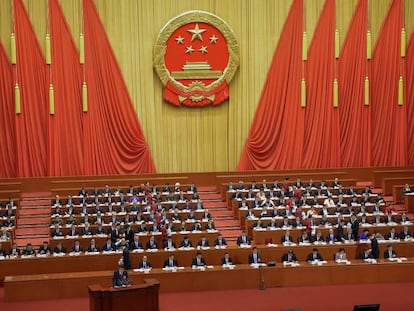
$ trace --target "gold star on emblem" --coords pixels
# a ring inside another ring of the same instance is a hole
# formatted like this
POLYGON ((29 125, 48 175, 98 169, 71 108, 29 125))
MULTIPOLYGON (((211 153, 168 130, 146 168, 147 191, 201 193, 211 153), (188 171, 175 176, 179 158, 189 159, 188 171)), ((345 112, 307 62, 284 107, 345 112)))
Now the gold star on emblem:
POLYGON ((175 39, 178 45, 179 44, 183 44, 184 40, 184 38, 180 36, 179 36, 176 38, 175 39))
POLYGON ((207 50, 207 46, 200 46, 202 47, 198 50, 203 54, 204 54, 208 52, 207 50))
POLYGON ((196 28, 187 30, 188 32, 192 33, 192 36, 191 41, 195 41, 193 40, 198 39, 202 41, 203 41, 202 34, 203 33, 207 30, 205 29, 200 29, 198 23, 196 23, 195 27, 196 28))
POLYGON ((191 54, 193 51, 194 53, 194 50, 192 46, 187 46, 186 49, 186 53, 191 54))
POLYGON ((211 45, 212 44, 216 44, 218 39, 214 34, 213 36, 209 37, 211 45))

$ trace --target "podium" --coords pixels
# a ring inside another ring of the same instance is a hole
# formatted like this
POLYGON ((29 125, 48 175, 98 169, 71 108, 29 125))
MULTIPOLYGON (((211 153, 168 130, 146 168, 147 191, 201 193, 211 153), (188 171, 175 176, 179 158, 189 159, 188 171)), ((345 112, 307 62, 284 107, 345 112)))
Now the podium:
POLYGON ((413 213, 414 211, 414 194, 405 194, 404 198, 405 202, 405 208, 409 213, 413 213))
POLYGON ((116 311, 120 310, 141 311, 159 311, 159 282, 155 279, 144 279, 145 284, 133 285, 128 287, 116 288, 111 287, 109 288, 102 287, 101 285, 92 285, 88 286, 89 295, 90 311, 116 311))

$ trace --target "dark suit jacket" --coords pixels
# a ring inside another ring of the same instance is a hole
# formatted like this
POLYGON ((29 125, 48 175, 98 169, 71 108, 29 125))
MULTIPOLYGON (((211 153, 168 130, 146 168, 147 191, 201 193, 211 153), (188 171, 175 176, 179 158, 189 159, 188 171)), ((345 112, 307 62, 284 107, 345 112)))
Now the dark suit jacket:
POLYGON ((281 257, 282 262, 294 262, 298 261, 297 258, 295 254, 291 254, 291 260, 289 260, 289 255, 290 254, 287 253, 283 254, 282 259, 281 257))
MULTIPOLYGON (((77 252, 83 252, 83 248, 80 244, 79 247, 79 248, 77 252)), ((71 249, 71 252, 76 252, 75 249, 75 245, 73 245, 71 249)))
MULTIPOLYGON (((239 247, 242 243, 243 245, 243 237, 241 236, 240 235, 237 239, 237 244, 239 247)), ((250 244, 249 245, 251 244, 251 240, 247 235, 246 238, 246 244, 250 244)))
POLYGON ((146 245, 146 249, 157 249, 158 247, 158 245, 156 241, 155 240, 152 246, 151 245, 150 241, 148 241, 146 245))
POLYGON ((126 270, 123 271, 121 275, 119 272, 119 270, 116 270, 113 275, 113 286, 116 287, 122 286, 124 285, 128 285, 129 283, 128 274, 126 270))
POLYGON ((187 244, 184 240, 180 243, 180 247, 192 247, 192 242, 189 240, 188 239, 187 244))
POLYGON ((227 260, 227 261, 226 263, 226 259, 224 256, 221 260, 221 264, 224 265, 224 264, 228 264, 232 265, 233 263, 232 259, 230 256, 227 260))
POLYGON ((62 246, 62 248, 60 249, 56 246, 54 249, 54 253, 66 253, 66 248, 62 246))
POLYGON ((359 259, 373 259, 372 253, 370 252, 367 254, 364 253, 366 252, 362 252, 359 256, 359 259))
POLYGON ((200 258, 200 264, 198 264, 197 259, 198 258, 194 258, 192 261, 192 266, 205 266, 206 264, 206 262, 204 258, 200 258))
POLYGON ((392 258, 397 257, 396 253, 393 249, 392 252, 392 257, 390 257, 389 251, 387 250, 385 250, 384 253, 384 258, 388 258, 386 259, 391 258, 392 258))
POLYGON ((281 237, 281 243, 292 242, 293 242, 292 238, 291 236, 287 237, 284 235, 281 237))
MULTIPOLYGON (((144 262, 142 261, 140 261, 138 265, 138 269, 143 269, 144 267, 144 262)), ((146 261, 146 268, 148 268, 152 267, 151 263, 148 261, 146 261)))
POLYGON ((178 261, 175 259, 171 260, 173 261, 171 266, 170 261, 170 259, 168 259, 164 261, 164 266, 163 264, 164 269, 166 267, 178 267, 178 261))
MULTIPOLYGON (((168 246, 168 241, 169 240, 163 242, 163 248, 167 248, 168 246)), ((172 248, 176 248, 176 243, 175 245, 174 241, 171 241, 171 246, 172 248)))
POLYGON ((227 243, 224 238, 223 238, 221 242, 221 245, 220 244, 220 242, 217 238, 214 242, 214 245, 217 246, 225 246, 227 245, 227 243))
POLYGON ((114 251, 116 249, 114 244, 112 243, 111 242, 111 246, 108 246, 106 242, 103 247, 103 251, 114 251))
POLYGON ((99 252, 99 248, 96 244, 92 247, 93 246, 89 245, 87 251, 90 252, 99 252))
POLYGON ((313 253, 310 253, 307 257, 307 261, 314 261, 316 259, 321 261, 323 260, 322 256, 318 253, 317 252, 316 258, 314 258, 313 253))
POLYGON ((133 242, 130 244, 130 249, 133 250, 138 249, 142 249, 142 243, 140 242, 137 243, 133 242))
MULTIPOLYGON (((255 254, 251 253, 248 258, 249 264, 255 263, 254 262, 254 257, 253 255, 255 254)), ((257 255, 257 263, 261 263, 262 262, 261 257, 261 256, 258 252, 257 255)))
POLYGON ((379 250, 378 241, 375 237, 371 239, 371 252, 374 259, 378 259, 379 257, 379 250))
POLYGON ((208 240, 204 241, 204 246, 203 244, 202 246, 203 242, 201 239, 199 242, 198 240, 197 246, 204 247, 209 247, 209 242, 208 240))
POLYGON ((128 242, 129 244, 133 243, 134 239, 134 235, 135 235, 134 231, 132 229, 128 231, 125 231, 125 238, 128 242))

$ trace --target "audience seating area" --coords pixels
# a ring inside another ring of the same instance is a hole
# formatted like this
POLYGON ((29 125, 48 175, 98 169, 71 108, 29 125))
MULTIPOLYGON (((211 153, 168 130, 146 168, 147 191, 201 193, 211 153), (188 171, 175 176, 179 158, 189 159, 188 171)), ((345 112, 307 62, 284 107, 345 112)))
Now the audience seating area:
MULTIPOLYGON (((264 262, 281 262, 281 257, 291 249, 295 252, 300 262, 306 261, 307 255, 317 246, 327 261, 332 261, 339 248, 344 248, 348 260, 354 261, 359 259, 363 251, 370 248, 369 235, 375 235, 380 243, 380 259, 390 243, 396 252, 396 264, 403 261, 411 262, 414 257, 413 223, 411 222, 414 187, 414 169, 380 169, 365 173, 373 179, 352 177, 352 173, 339 170, 280 172, 241 172, 217 175, 213 179, 223 200, 251 242, 217 246, 217 239, 221 232, 215 228, 214 221, 197 190, 198 182, 194 176, 139 177, 135 180, 120 177, 104 178, 74 178, 50 181, 50 233, 43 246, 29 243, 23 247, 17 247, 14 231, 18 226, 19 206, 20 197, 14 197, 19 190, 13 190, 2 202, 0 209, 0 222, 2 226, 0 242, 0 259, 5 260, 0 273, 1 280, 10 275, 32 274, 30 266, 35 264, 37 273, 54 274, 58 279, 68 272, 105 271, 114 269, 122 256, 125 244, 137 243, 141 246, 130 250, 132 267, 136 268, 143 256, 147 256, 154 269, 162 269, 164 262, 173 251, 181 266, 188 268, 199 250, 209 265, 220 266, 225 252, 229 253, 235 265, 248 265, 247 260, 254 246, 258 247, 264 262), (176 247, 165 250, 165 243, 169 237, 176 247), (191 242, 191 247, 180 248, 185 237, 191 242), (106 243, 113 245, 109 251, 102 251, 106 243), (292 241, 286 244, 282 239, 288 234, 292 241), (88 251, 92 243, 97 245, 96 251, 88 251), (156 247, 148 247, 150 239, 155 241, 156 247), (331 232, 336 237, 328 242, 327 237, 331 232), (207 240, 206 246, 201 246, 201 240, 207 240), (403 200, 406 206, 397 204, 403 200), (401 199, 396 198, 398 191, 401 199)), ((9 282, 22 282, 17 278, 8 278, 9 282)))

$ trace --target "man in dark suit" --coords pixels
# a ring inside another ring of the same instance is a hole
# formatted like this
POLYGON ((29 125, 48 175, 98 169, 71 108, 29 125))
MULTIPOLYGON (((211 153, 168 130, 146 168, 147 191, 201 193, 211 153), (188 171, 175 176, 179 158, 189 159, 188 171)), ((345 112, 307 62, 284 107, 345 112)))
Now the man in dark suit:
POLYGON ((400 233, 400 239, 404 239, 412 237, 412 233, 409 230, 407 225, 404 225, 403 229, 400 233))
POLYGON ((48 242, 49 241, 44 241, 42 245, 39 247, 38 254, 43 255, 51 255, 52 251, 50 246, 48 242))
POLYGON ((57 245, 54 249, 54 253, 57 254, 66 254, 66 248, 63 246, 61 241, 59 241, 57 245))
POLYGON ((378 241, 376 237, 376 233, 374 233, 371 237, 370 235, 371 243, 371 252, 374 259, 378 259, 379 257, 379 248, 378 241))
POLYGON ((232 259, 227 252, 223 255, 225 256, 221 259, 221 264, 224 265, 233 265, 233 261, 232 259))
POLYGON ((20 249, 18 248, 16 243, 14 241, 11 248, 10 247, 9 256, 11 257, 15 257, 20 256, 20 249))
POLYGON ((247 235, 246 231, 244 230, 243 230, 241 235, 237 238, 237 244, 238 246, 245 245, 251 245, 251 240, 247 235))
POLYGON ((329 230, 328 234, 325 239, 327 243, 332 243, 337 241, 337 238, 332 228, 329 228, 329 230))
POLYGON ((391 244, 389 244, 388 243, 387 248, 384 252, 384 258, 387 259, 396 258, 397 256, 397 255, 391 244))
POLYGON ((209 246, 209 241, 207 240, 206 236, 202 236, 200 240, 199 241, 198 240, 197 247, 204 248, 208 248, 209 246))
POLYGON ((250 255, 249 253, 248 260, 249 264, 257 264, 262 263, 262 261, 260 253, 258 251, 257 247, 255 247, 254 246, 253 251, 250 255))
POLYGON ((163 267, 165 268, 169 267, 167 268, 174 268, 178 267, 178 262, 175 258, 175 256, 174 254, 170 254, 168 258, 168 259, 165 260, 164 263, 163 267))
POLYGON ((187 192, 193 193, 197 192, 197 186, 196 188, 195 184, 191 184, 187 189, 187 192))
POLYGON ((400 237, 396 232, 395 227, 392 227, 389 232, 386 233, 385 238, 387 240, 399 240, 400 238, 400 237))
POLYGON ((176 244, 175 243, 172 239, 170 235, 169 237, 168 235, 167 240, 163 241, 163 248, 167 250, 171 250, 176 248, 176 244))
POLYGON ((134 240, 130 245, 130 249, 133 250, 143 249, 142 243, 139 240, 139 235, 137 234, 134 235, 134 240))
POLYGON ((351 216, 350 222, 353 236, 356 238, 358 237, 359 227, 359 221, 355 213, 354 212, 351 216))
POLYGON ((88 252, 99 252, 99 248, 96 244, 96 242, 94 238, 92 238, 89 245, 87 249, 88 252))
POLYGON ((113 277, 113 287, 117 288, 120 287, 125 287, 129 285, 129 280, 127 271, 124 268, 123 263, 119 263, 119 268, 114 272, 113 277))
POLYGON ((113 243, 112 242, 110 238, 108 238, 106 243, 105 243, 103 247, 103 251, 107 252, 114 251, 115 251, 115 244, 113 243))
POLYGON ((146 249, 148 250, 153 249, 158 249, 158 245, 156 241, 155 242, 155 237, 153 236, 152 235, 146 245, 146 249))
POLYGON ((227 242, 226 241, 223 237, 222 234, 219 234, 217 238, 214 242, 214 246, 223 247, 227 246, 227 242))
POLYGON ((284 235, 281 238, 281 243, 283 243, 281 244, 288 243, 286 244, 293 243, 293 240, 291 235, 290 234, 290 230, 286 230, 284 235))
POLYGON ((188 236, 184 236, 183 241, 181 241, 180 246, 180 248, 188 248, 192 247, 192 243, 188 236))
POLYGON ((71 248, 71 252, 74 253, 79 253, 83 252, 83 248, 80 244, 79 238, 78 240, 77 238, 74 242, 73 246, 71 248))
POLYGON ((323 258, 320 253, 319 253, 317 248, 313 248, 311 253, 307 256, 307 260, 308 262, 317 261, 315 260, 319 261, 323 261, 323 258))
POLYGON ((134 239, 135 232, 134 231, 131 226, 132 225, 127 225, 127 227, 125 233, 125 237, 126 241, 130 244, 133 243, 134 239))
POLYGON ((298 260, 296 256, 293 251, 294 250, 289 250, 288 252, 282 255, 281 260, 283 262, 298 262, 298 260))
POLYGON ((363 260, 368 259, 373 259, 373 256, 369 248, 366 248, 359 256, 359 258, 363 260))
POLYGON ((138 269, 147 269, 152 268, 152 267, 151 263, 147 260, 147 256, 144 255, 142 259, 142 261, 140 261, 138 265, 138 269))
POLYGON ((196 255, 196 257, 192 260, 192 264, 190 265, 198 267, 205 266, 206 266, 206 262, 204 258, 202 256, 201 252, 197 252, 196 255))

